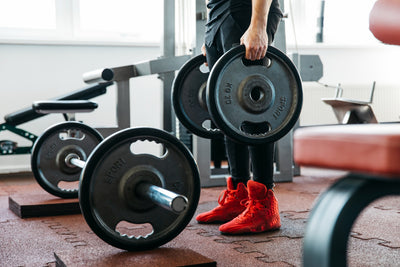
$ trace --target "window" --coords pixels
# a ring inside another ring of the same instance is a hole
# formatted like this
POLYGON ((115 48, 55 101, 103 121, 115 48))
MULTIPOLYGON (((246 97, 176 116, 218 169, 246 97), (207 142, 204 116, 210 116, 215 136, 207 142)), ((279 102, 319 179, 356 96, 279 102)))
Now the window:
POLYGON ((295 44, 304 45, 316 43, 316 37, 319 30, 319 19, 321 16, 321 6, 324 2, 324 12, 323 43, 330 45, 356 45, 371 44, 378 43, 369 30, 369 14, 376 0, 292 0, 285 0, 285 9, 289 14, 289 18, 286 22, 288 40, 288 44, 295 44))
POLYGON ((54 38, 56 33, 57 24, 56 15, 55 0, 37 0, 33 1, 27 0, 0 0, 0 33, 1 39, 17 39, 22 37, 27 38, 35 38, 38 36, 46 36, 54 38))
POLYGON ((23 29, 21 28, 38 29, 56 29, 56 19, 55 0, 37 0, 33 1, 29 0, 0 0, 0 23, 1 27, 6 28, 16 28, 23 29))
POLYGON ((144 44, 159 43, 162 37, 163 29, 163 0, 48 0, 0 0, 0 41, 14 40, 31 41, 89 42, 124 43, 140 43, 144 44))
POLYGON ((79 23, 80 27, 77 32, 81 36, 94 36, 120 39, 124 39, 128 41, 132 41, 137 40, 149 42, 160 42, 163 30, 163 1, 157 0, 83 0, 79 2, 79 23))

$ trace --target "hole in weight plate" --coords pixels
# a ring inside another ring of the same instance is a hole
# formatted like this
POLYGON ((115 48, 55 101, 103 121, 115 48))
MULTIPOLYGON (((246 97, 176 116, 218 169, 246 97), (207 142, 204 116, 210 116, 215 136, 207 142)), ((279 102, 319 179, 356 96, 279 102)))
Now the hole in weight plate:
POLYGON ((252 61, 253 60, 249 60, 243 57, 242 59, 242 63, 246 66, 249 66, 262 65, 268 68, 272 65, 272 60, 266 57, 265 57, 261 59, 252 61))
POLYGON ((165 150, 163 145, 152 141, 144 140, 146 141, 137 141, 131 144, 130 149, 132 153, 136 155, 145 154, 152 155, 156 157, 161 158, 165 156, 166 154, 166 150, 165 150))
POLYGON ((204 120, 202 124, 202 127, 207 130, 209 131, 212 130, 211 127, 211 120, 204 120))
POLYGON ((79 187, 79 181, 71 181, 73 182, 65 181, 60 181, 57 185, 57 187, 63 190, 68 191, 73 190, 77 190, 79 187))
POLYGON ((251 100, 254 100, 252 101, 257 102, 263 99, 264 95, 264 94, 261 87, 255 86, 257 87, 255 87, 251 90, 250 95, 251 100))
POLYGON ((117 225, 115 230, 122 236, 126 236, 130 238, 134 238, 145 237, 153 233, 153 227, 148 223, 140 224, 136 224, 130 223, 126 221, 122 221, 117 224, 117 225))
POLYGON ((209 73, 210 69, 209 71, 209 67, 204 64, 202 64, 199 68, 199 70, 203 73, 209 73))
POLYGON ((270 129, 270 125, 268 122, 252 123, 254 122, 243 121, 240 128, 240 130, 248 134, 257 135, 266 134, 270 129))
POLYGON ((81 131, 77 130, 67 130, 69 131, 60 132, 59 135, 60 140, 66 140, 70 139, 83 140, 85 138, 85 134, 81 131))

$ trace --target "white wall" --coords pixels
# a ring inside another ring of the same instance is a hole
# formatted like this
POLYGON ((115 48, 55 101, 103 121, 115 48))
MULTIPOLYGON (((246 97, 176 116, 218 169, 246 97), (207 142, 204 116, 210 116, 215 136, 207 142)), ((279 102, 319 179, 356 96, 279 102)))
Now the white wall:
MULTIPOLYGON (((1 81, 0 90, 1 94, 0 121, 4 122, 3 117, 7 114, 31 105, 33 101, 53 98, 87 86, 82 79, 82 73, 101 68, 129 65, 137 62, 154 59, 160 56, 160 47, 97 46, 59 45, 8 45, 0 44, 0 77, 1 81)), ((161 82, 155 75, 131 79, 131 124, 136 126, 143 125, 160 128, 162 124, 161 82)), ((78 115, 77 118, 94 127, 99 126, 115 126, 115 85, 108 89, 107 94, 94 99, 99 103, 99 108, 92 113, 78 115)), ((25 170, 30 170, 29 155, 20 155, 18 156, 0 156, 0 172, 11 172, 25 170)), ((49 115, 41 118, 18 126, 39 136, 48 126, 63 120, 62 115, 49 115)), ((18 141, 19 145, 29 145, 27 141, 7 132, 0 132, 0 140, 11 140, 18 141)))
MULTIPOLYGON (((336 86, 339 82, 344 90, 342 98, 346 98, 365 101, 369 100, 373 80, 376 84, 372 107, 375 114, 379 122, 399 121, 400 111, 400 73, 399 69, 400 51, 400 46, 391 46, 382 44, 377 46, 354 47, 314 46, 304 47, 299 49, 299 54, 319 54, 323 63, 324 75, 320 81, 321 83, 336 86)), ((312 125, 317 124, 338 123, 330 106, 321 101, 321 98, 335 97, 335 88, 326 87, 314 82, 307 82, 303 84, 304 100, 302 112, 300 120, 302 125, 312 125)), ((294 52, 293 48, 289 48, 287 52, 294 52)))
MULTIPOLYGON (((136 62, 157 58, 160 54, 160 47, 87 46, 67 45, 0 45, 0 73, 1 83, 0 90, 1 94, 0 119, 6 114, 31 105, 32 101, 50 98, 87 86, 82 80, 82 73, 99 68, 120 66, 132 64, 136 62)), ((373 81, 377 82, 373 106, 376 115, 379 121, 398 121, 400 113, 400 80, 398 62, 400 58, 400 47, 383 45, 366 47, 335 47, 317 46, 300 48, 298 52, 302 54, 319 54, 324 65, 324 77, 319 81, 334 86, 341 82, 344 92, 343 97, 367 101, 373 81)), ((162 124, 161 82, 154 76, 131 79, 132 125, 137 126, 145 125, 160 128, 162 124)), ((300 121, 302 125, 337 123, 336 119, 330 107, 320 100, 324 97, 333 97, 335 93, 335 88, 327 88, 315 83, 308 82, 303 84, 304 94, 304 103, 300 121)), ((93 113, 81 115, 77 118, 94 127, 111 125, 115 124, 115 102, 114 91, 111 87, 106 95, 93 100, 99 101, 100 108, 93 113)), ((0 172, 13 172, 30 169, 29 164, 29 154, 18 156, 0 156, 0 172)), ((63 119, 57 115, 50 115, 19 126, 38 135, 47 127, 63 119)), ((10 134, 0 131, 0 140, 7 139, 19 141, 21 145, 25 142, 10 134)), ((287 52, 294 52, 290 47, 287 52)))

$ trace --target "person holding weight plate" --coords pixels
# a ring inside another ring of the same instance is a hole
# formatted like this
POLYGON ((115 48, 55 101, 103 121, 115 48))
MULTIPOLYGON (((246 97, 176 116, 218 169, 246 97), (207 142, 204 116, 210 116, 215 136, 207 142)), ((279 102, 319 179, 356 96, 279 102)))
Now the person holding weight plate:
MULTIPOLYGON (((227 189, 222 192, 218 200, 219 205, 210 211, 199 214, 195 219, 200 223, 225 223, 218 229, 224 234, 232 234, 255 233, 279 229, 281 225, 277 200, 274 195, 273 188, 274 184, 273 177, 274 170, 273 165, 274 142, 251 146, 239 143, 225 136, 225 143, 231 176, 227 180, 227 189), (253 176, 253 180, 250 180, 250 158, 253 176)), ((242 44, 246 47, 245 58, 252 61, 262 59, 266 55, 268 46, 272 42, 280 20, 282 16, 278 0, 206 0, 209 17, 206 27, 205 43, 202 48, 202 52, 207 60, 207 64, 211 70, 220 57, 235 45, 242 44)), ((247 131, 253 131, 257 133, 264 130, 247 124, 247 131)))

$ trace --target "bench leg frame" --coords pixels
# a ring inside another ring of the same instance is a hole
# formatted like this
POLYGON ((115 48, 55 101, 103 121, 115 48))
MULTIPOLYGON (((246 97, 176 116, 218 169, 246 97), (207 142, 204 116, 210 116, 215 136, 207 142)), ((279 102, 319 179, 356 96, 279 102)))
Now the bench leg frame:
POLYGON ((382 197, 392 195, 400 195, 400 179, 392 178, 393 179, 354 174, 349 175, 335 183, 325 192, 321 196, 314 207, 311 213, 307 223, 303 246, 303 264, 305 267, 314 266, 322 267, 327 266, 347 266, 347 245, 351 229, 355 221, 363 209, 375 200, 382 197))

